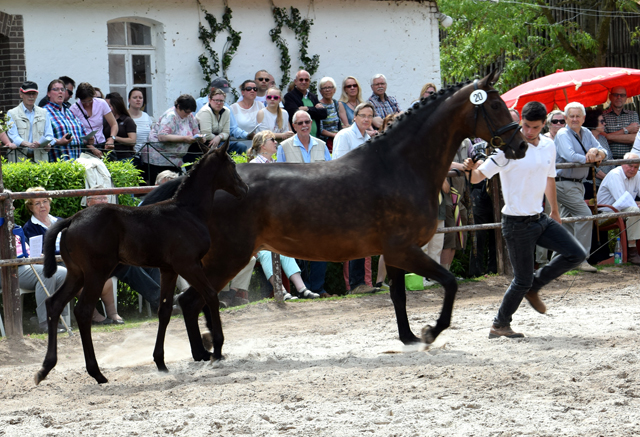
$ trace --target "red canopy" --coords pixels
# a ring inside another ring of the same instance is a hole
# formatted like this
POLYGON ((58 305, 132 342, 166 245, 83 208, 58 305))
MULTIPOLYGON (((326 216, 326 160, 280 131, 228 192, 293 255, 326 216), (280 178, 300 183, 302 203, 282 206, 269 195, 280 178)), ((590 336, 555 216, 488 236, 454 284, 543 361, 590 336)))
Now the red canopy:
POLYGON ((520 111, 525 104, 531 101, 538 101, 544 104, 549 112, 557 106, 561 110, 570 102, 576 101, 581 103, 586 107, 599 105, 608 101, 608 95, 611 89, 616 86, 625 86, 628 98, 640 94, 640 70, 614 67, 602 67, 568 71, 558 70, 553 74, 527 82, 503 94, 502 98, 510 109, 516 109, 520 111))

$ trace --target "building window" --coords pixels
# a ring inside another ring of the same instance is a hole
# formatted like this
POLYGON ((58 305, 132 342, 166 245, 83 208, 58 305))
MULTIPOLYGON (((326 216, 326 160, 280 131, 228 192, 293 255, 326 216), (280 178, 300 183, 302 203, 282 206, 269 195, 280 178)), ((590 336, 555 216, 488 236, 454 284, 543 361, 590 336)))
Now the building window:
POLYGON ((108 31, 109 83, 111 92, 119 92, 126 101, 129 90, 135 87, 141 88, 145 97, 145 111, 153 116, 153 94, 152 90, 154 78, 155 62, 155 41, 151 26, 131 21, 115 21, 107 23, 108 31))

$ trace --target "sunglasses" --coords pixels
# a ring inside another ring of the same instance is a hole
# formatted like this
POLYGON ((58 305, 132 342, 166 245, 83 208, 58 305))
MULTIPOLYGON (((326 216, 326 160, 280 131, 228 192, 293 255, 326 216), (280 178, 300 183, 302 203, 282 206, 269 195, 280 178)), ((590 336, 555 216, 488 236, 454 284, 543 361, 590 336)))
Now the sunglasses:
POLYGON ((626 98, 627 96, 627 94, 625 93, 611 93, 611 96, 614 98, 626 98))
POLYGON ((598 122, 600 124, 606 124, 606 121, 603 119, 599 119, 598 122))
POLYGON ((344 89, 345 88, 356 88, 359 86, 356 84, 351 84, 349 85, 345 85, 344 89))
POLYGON ((551 124, 559 124, 563 125, 567 123, 566 122, 565 120, 553 119, 551 120, 551 124))
POLYGON ((269 80, 269 78, 257 78, 257 81, 264 82, 268 82, 269 80))
POLYGON ((328 87, 324 87, 320 88, 321 91, 330 90, 334 89, 334 87, 332 86, 326 86, 328 87))
POLYGON ((311 120, 303 120, 305 121, 296 122, 295 124, 300 126, 305 125, 309 125, 311 124, 311 120))
POLYGON ((72 91, 68 89, 66 89, 67 92, 70 96, 73 95, 73 91, 72 91))
POLYGON ((259 89, 256 87, 246 87, 245 86, 244 91, 256 91, 259 89))
POLYGON ((266 98, 268 100, 279 100, 280 98, 280 96, 272 95, 267 95, 266 98))
POLYGON ((214 103, 218 104, 222 104, 225 103, 225 100, 221 99, 212 99, 211 101, 214 103))
POLYGON ((301 82, 308 82, 311 80, 308 78, 299 78, 298 81, 301 82))

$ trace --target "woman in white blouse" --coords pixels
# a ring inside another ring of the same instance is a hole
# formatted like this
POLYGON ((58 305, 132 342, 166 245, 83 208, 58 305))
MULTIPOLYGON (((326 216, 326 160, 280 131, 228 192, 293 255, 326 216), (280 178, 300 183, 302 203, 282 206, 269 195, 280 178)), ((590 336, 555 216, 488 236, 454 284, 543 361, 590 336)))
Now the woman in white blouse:
POLYGON ((268 88, 266 96, 267 107, 259 111, 257 115, 257 120, 260 126, 257 131, 270 131, 274 133, 276 140, 281 141, 289 138, 294 135, 289 124, 289 115, 287 111, 280 106, 281 100, 281 91, 277 88, 268 88))
POLYGON ((154 122, 154 118, 142 110, 145 105, 143 89, 135 87, 131 89, 128 95, 129 111, 130 116, 136 124, 136 144, 133 148, 137 153, 148 140, 148 136, 152 125, 154 122))
POLYGON ((248 149, 251 145, 251 140, 259 125, 257 118, 258 112, 265 107, 261 102, 256 101, 257 91, 258 89, 254 80, 245 80, 240 87, 242 96, 242 100, 233 104, 230 108, 233 113, 239 128, 247 132, 247 140, 239 141, 244 144, 248 149))

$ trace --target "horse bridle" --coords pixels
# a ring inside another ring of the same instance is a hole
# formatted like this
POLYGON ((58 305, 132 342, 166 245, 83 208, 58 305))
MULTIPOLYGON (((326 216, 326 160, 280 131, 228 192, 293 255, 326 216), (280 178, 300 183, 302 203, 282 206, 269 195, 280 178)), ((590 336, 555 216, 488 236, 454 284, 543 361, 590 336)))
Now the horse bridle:
MULTIPOLYGON (((482 114, 492 137, 488 144, 494 149, 503 147, 512 141, 521 128, 518 122, 514 122, 510 123, 500 128, 496 129, 490 119, 484 106, 486 100, 479 104, 475 104, 474 127, 474 138, 476 133, 478 118, 478 114, 479 110, 482 110, 482 114), (505 144, 504 140, 499 136, 513 129, 514 132, 505 144)), ((474 90, 478 90, 478 78, 474 82, 474 90)), ((493 89, 487 92, 498 92, 497 90, 493 89)))

